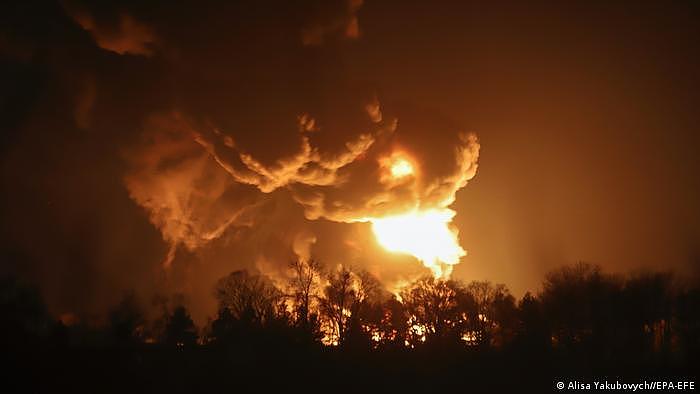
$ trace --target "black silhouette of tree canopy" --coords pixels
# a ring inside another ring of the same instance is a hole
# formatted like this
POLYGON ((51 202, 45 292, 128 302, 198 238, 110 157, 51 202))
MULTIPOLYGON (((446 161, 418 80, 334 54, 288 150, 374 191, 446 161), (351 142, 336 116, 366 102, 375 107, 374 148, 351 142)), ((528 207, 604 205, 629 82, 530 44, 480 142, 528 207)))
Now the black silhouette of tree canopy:
POLYGON ((565 266, 546 275, 541 296, 544 309, 557 344, 570 347, 576 344, 593 340, 593 334, 602 334, 615 318, 616 303, 615 293, 619 294, 621 285, 616 278, 604 275, 598 266, 580 262, 572 266, 565 266))
POLYGON ((621 365, 663 367, 662 371, 686 371, 685 365, 695 365, 700 347, 698 339, 700 294, 696 288, 681 287, 668 273, 642 273, 623 277, 602 273, 598 267, 582 263, 558 269, 548 275, 538 296, 527 293, 517 302, 506 286, 484 281, 463 282, 423 277, 404 287, 397 296, 389 294, 372 274, 340 266, 321 277, 319 263, 295 262, 284 294, 265 276, 245 271, 235 271, 217 281, 214 293, 219 303, 218 316, 202 331, 207 334, 199 341, 197 328, 184 305, 184 296, 155 297, 154 307, 162 309, 162 317, 148 322, 133 293, 129 293, 109 312, 107 324, 93 325, 67 320, 66 325, 52 324, 37 292, 10 280, 0 280, 0 305, 4 348, 19 355, 26 353, 25 365, 34 365, 37 346, 45 346, 54 357, 51 366, 77 348, 76 358, 93 357, 93 349, 106 350, 115 366, 127 361, 133 369, 158 370, 160 364, 186 371, 191 368, 206 377, 208 370, 259 372, 261 365, 275 365, 283 382, 312 378, 336 380, 351 368, 366 377, 381 375, 400 376, 407 372, 421 378, 448 370, 466 371, 478 386, 481 372, 502 374, 501 364, 515 366, 522 360, 556 370, 559 363, 617 366, 621 365), (493 363, 482 369, 481 362, 493 363))
POLYGON ((407 338, 406 337, 408 330, 408 323, 409 317, 404 304, 393 295, 381 305, 380 335, 382 344, 388 347, 395 348, 401 348, 405 346, 407 338))
POLYGON ((164 334, 164 342, 169 345, 184 346, 191 346, 196 344, 198 336, 195 325, 189 314, 184 306, 178 306, 168 318, 164 334))
POLYGON ((381 308, 381 304, 382 290, 380 282, 369 272, 364 269, 356 273, 351 272, 352 278, 354 282, 354 294, 353 301, 350 307, 350 317, 347 329, 346 341, 356 347, 367 348, 372 346, 372 336, 378 336, 383 315, 381 308))
POLYGON ((468 295, 466 305, 468 320, 468 333, 466 337, 469 343, 481 346, 489 346, 495 344, 502 344, 513 338, 517 323, 517 311, 514 298, 503 284, 495 286, 487 281, 473 281, 467 287, 466 291, 468 295))
POLYGON ((324 290, 324 297, 321 301, 321 309, 327 319, 328 330, 330 331, 330 342, 340 345, 344 343, 346 332, 348 329, 348 323, 351 313, 351 307, 356 299, 355 282, 351 272, 348 268, 342 266, 331 272, 327 277, 328 283, 324 290))
POLYGON ((263 325, 267 322, 276 318, 283 295, 266 277, 258 274, 250 274, 246 271, 235 271, 219 280, 215 288, 215 296, 219 303, 219 310, 226 310, 233 318, 257 325, 263 325))
POLYGON ((401 297, 409 318, 407 337, 408 342, 414 345, 424 342, 432 342, 437 341, 444 342, 448 340, 455 341, 460 339, 463 329, 467 310, 465 306, 469 304, 468 294, 458 282, 450 280, 437 280, 432 277, 426 277, 419 280, 401 292, 401 297))
POLYGON ((2 342, 9 346, 20 346, 46 334, 50 327, 50 318, 40 295, 37 289, 19 282, 14 277, 0 277, 0 326, 2 342))
POLYGON ((626 340, 630 341, 630 348, 634 349, 655 347, 667 349, 671 343, 672 314, 673 308, 672 275, 665 273, 642 273, 630 277, 625 283, 623 293, 623 307, 621 316, 624 320, 620 329, 625 331, 626 340))
POLYGON ((290 262, 291 277, 289 281, 291 295, 294 301, 294 307, 296 315, 296 321, 300 328, 307 330, 316 325, 317 316, 311 316, 312 302, 317 300, 321 276, 321 264, 317 261, 313 259, 306 260, 298 259, 290 262))
POLYGON ((528 350, 537 351, 548 348, 551 344, 549 329, 546 322, 542 306, 541 301, 529 292, 527 292, 520 301, 518 307, 518 318, 517 339, 519 344, 528 350))
POLYGON ((142 327, 145 322, 143 315, 137 301, 134 293, 128 293, 116 307, 111 310, 109 316, 112 333, 116 341, 124 343, 128 343, 133 341, 139 339, 140 333, 138 332, 142 327))

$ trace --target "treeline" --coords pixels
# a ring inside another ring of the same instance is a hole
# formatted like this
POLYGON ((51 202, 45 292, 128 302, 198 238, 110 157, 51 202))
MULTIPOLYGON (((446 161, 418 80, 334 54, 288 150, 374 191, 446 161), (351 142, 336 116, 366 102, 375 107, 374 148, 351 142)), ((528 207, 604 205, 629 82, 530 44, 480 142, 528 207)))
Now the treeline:
POLYGON ((580 264, 560 268, 546 275, 540 292, 516 299, 505 286, 477 280, 469 283, 425 277, 407 285, 396 294, 388 293, 370 273, 346 268, 325 269, 315 261, 292 262, 286 281, 275 281, 256 273, 238 270, 220 279, 213 290, 219 309, 203 327, 196 327, 182 299, 159 298, 148 308, 133 294, 128 295, 99 322, 80 320, 72 316, 50 317, 37 290, 9 278, 0 280, 0 342, 6 377, 0 381, 0 392, 170 392, 379 392, 506 392, 555 390, 557 381, 604 379, 660 379, 696 380, 700 346, 699 288, 679 286, 669 273, 652 273, 622 276, 606 274, 594 265, 580 264))
POLYGON ((505 286, 483 281, 463 282, 424 277, 406 286, 397 294, 390 294, 369 272, 342 267, 326 271, 316 260, 291 262, 289 279, 284 283, 275 283, 265 276, 245 271, 235 271, 219 280, 213 292, 219 306, 217 315, 204 327, 196 327, 182 301, 160 302, 161 316, 148 321, 135 296, 131 293, 109 312, 107 322, 100 326, 54 319, 47 313, 37 291, 6 277, 0 283, 0 313, 1 339, 6 347, 47 346, 82 346, 105 347, 162 346, 180 349, 195 347, 276 347, 308 348, 328 346, 351 351, 430 348, 478 350, 512 348, 528 351, 596 352, 597 357, 615 357, 622 353, 632 357, 652 357, 661 353, 681 358, 698 353, 700 348, 699 329, 700 291, 696 288, 683 288, 675 285, 672 275, 665 273, 647 273, 624 277, 603 273, 597 266, 581 263, 552 271, 546 276, 539 294, 526 294, 518 301, 505 286))

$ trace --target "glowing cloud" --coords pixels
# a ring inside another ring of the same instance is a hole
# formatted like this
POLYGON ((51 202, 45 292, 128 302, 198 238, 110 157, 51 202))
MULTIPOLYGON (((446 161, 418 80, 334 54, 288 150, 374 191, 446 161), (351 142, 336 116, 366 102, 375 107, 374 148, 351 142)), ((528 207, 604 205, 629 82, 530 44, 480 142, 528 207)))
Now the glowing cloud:
POLYGON ((117 22, 112 24, 102 23, 98 23, 93 14, 86 9, 73 2, 65 2, 64 7, 69 16, 80 26, 91 35, 97 45, 102 49, 122 55, 127 55, 149 56, 153 55, 153 49, 157 40, 154 32, 149 26, 137 20, 129 14, 124 13, 120 14, 117 22))
MULTIPOLYGON (((372 111, 366 111, 367 128, 347 138, 335 150, 327 150, 316 144, 316 136, 323 133, 325 124, 306 112, 297 117, 297 130, 291 129, 300 141, 296 152, 265 162, 239 144, 234 136, 206 124, 197 124, 178 113, 155 116, 145 127, 144 139, 140 147, 135 148, 128 159, 131 169, 124 179, 131 198, 148 211, 152 223, 159 228, 170 249, 163 265, 170 266, 179 247, 194 251, 231 230, 234 235, 238 228, 249 228, 255 233, 254 219, 261 205, 277 190, 299 206, 305 220, 314 221, 320 219, 341 223, 371 223, 377 242, 387 250, 413 256, 430 269, 436 278, 449 278, 453 268, 467 252, 459 245, 458 232, 450 223, 457 212, 449 208, 455 199, 455 195, 476 173, 480 143, 473 134, 457 134, 439 157, 426 157, 420 146, 401 143, 396 118, 377 117, 379 103, 374 99, 372 111), (443 161, 446 171, 435 173, 426 159, 443 161)), ((311 258, 311 245, 316 244, 316 236, 311 229, 308 233, 291 235, 289 249, 302 259, 311 258)))

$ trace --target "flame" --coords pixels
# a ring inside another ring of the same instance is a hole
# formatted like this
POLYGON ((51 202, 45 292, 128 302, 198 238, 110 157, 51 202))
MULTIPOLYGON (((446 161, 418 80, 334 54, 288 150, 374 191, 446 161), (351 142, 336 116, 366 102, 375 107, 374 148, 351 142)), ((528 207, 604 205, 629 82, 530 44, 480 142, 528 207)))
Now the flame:
POLYGON ((458 243, 457 231, 452 229, 449 225, 456 212, 447 208, 418 211, 418 210, 403 214, 381 218, 375 218, 371 219, 373 231, 379 244, 389 251, 408 254, 412 255, 423 262, 426 267, 430 268, 436 278, 444 278, 449 276, 453 265, 458 264, 461 257, 465 256, 466 252, 458 243))
POLYGON ((399 158, 393 163, 391 167, 391 173, 394 178, 401 178, 405 176, 413 174, 413 166, 407 160, 399 158))

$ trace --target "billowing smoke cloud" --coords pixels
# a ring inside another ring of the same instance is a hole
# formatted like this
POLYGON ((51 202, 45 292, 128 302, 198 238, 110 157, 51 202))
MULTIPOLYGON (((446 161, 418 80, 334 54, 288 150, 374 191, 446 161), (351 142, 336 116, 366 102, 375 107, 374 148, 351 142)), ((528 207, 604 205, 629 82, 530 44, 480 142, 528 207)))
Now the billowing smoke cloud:
MULTIPOLYGON (((289 259, 316 257, 331 265, 340 263, 368 267, 390 287, 412 275, 420 265, 406 266, 377 262, 387 254, 378 254, 378 245, 368 226, 382 218, 417 212, 440 212, 440 227, 456 250, 441 254, 412 253, 439 276, 448 274, 465 252, 459 245, 456 228, 447 227, 454 213, 448 209, 457 193, 476 174, 479 146, 475 136, 443 123, 430 112, 422 113, 391 103, 384 105, 369 85, 350 82, 345 74, 329 73, 330 77, 315 81, 319 53, 307 52, 344 44, 336 38, 359 38, 358 12, 362 2, 346 1, 314 8, 300 17, 301 43, 268 41, 277 62, 299 62, 292 72, 263 69, 264 74, 243 70, 241 76, 234 76, 234 91, 218 92, 217 86, 193 90, 177 111, 152 116, 143 124, 143 138, 126 151, 129 168, 124 180, 132 199, 145 210, 169 246, 163 264, 167 269, 178 260, 178 250, 192 252, 204 265, 213 264, 212 273, 243 266, 260 270, 275 278, 283 277, 289 259), (397 177, 392 170, 397 160, 406 162, 410 172, 397 177), (230 105, 237 106, 233 114, 214 97, 226 97, 230 105), (278 85, 288 87, 282 91, 270 86, 270 77, 278 85), (237 262, 225 259, 227 255, 237 256, 237 262), (449 255, 449 261, 431 261, 449 255)), ((178 55, 188 71, 203 67, 198 48, 176 48, 163 39, 162 44, 178 55)), ((217 71, 215 63, 210 71, 222 78, 238 70, 217 71)), ((197 76, 183 75, 187 80, 197 76)))
POLYGON ((153 50, 156 40, 155 34, 149 26, 136 20, 133 16, 125 12, 118 12, 117 16, 111 15, 103 19, 97 19, 94 13, 90 11, 88 7, 76 2, 65 1, 64 6, 67 12, 73 20, 91 35, 97 45, 101 48, 122 55, 128 54, 133 55, 149 56, 153 54, 153 50))
POLYGON ((238 268, 256 269, 282 278, 289 259, 314 257, 330 267, 342 264, 368 269, 392 289, 429 270, 445 276, 456 259, 455 277, 506 282, 516 294, 536 289, 546 271, 559 264, 581 260, 599 263, 614 271, 654 267, 697 272, 698 218, 697 96, 694 15, 685 4, 664 7, 663 16, 646 6, 631 10, 582 1, 579 14, 601 21, 593 32, 587 22, 572 21, 569 5, 528 5, 540 18, 523 18, 523 6, 464 2, 406 2, 330 0, 150 1, 21 0, 0 3, 0 254, 0 269, 39 284, 52 312, 83 317, 101 314, 132 289, 146 301, 155 293, 181 292, 200 323, 216 312, 211 290, 216 280, 238 268), (405 241, 424 238, 418 222, 445 235, 449 251, 433 257, 414 242, 408 255, 405 241), (464 131, 478 130, 489 151, 477 187, 461 189, 477 169, 478 141, 464 131), (394 228, 416 230, 396 239, 394 228))
POLYGON ((126 155, 131 168, 124 179, 132 199, 148 210, 151 222, 161 231, 164 240, 171 244, 164 264, 168 268, 179 245, 191 251, 200 247, 208 241, 217 238, 231 225, 248 226, 252 224, 251 214, 256 204, 257 197, 250 188, 232 181, 228 176, 195 141, 196 134, 178 113, 154 116, 147 121, 142 144, 126 155))
MULTIPOLYGON (((37 273, 57 314, 102 312, 132 286, 146 295, 158 292, 184 292, 200 322, 214 311, 211 288, 218 278, 237 268, 256 269, 282 280, 290 258, 316 258, 329 266, 344 264, 368 269, 390 287, 427 271, 409 255, 387 253, 372 233, 372 220, 408 212, 448 209, 458 191, 475 174, 479 146, 475 137, 439 120, 439 113, 417 111, 384 96, 364 68, 357 68, 344 53, 367 40, 361 36, 361 1, 280 3, 271 8, 257 1, 208 4, 178 2, 168 13, 146 3, 129 1, 116 5, 66 1, 41 14, 46 29, 22 33, 22 22, 38 15, 31 3, 15 10, 12 34, 0 34, 0 54, 11 58, 21 80, 48 81, 32 90, 28 82, 12 91, 30 111, 12 113, 18 141, 4 168, 29 168, 34 173, 26 178, 44 184, 38 194, 32 182, 8 194, 7 201, 28 201, 36 215, 29 221, 9 202, 2 207, 12 219, 8 240, 16 248, 43 262, 37 273), (74 286, 69 273, 78 270, 92 286, 74 286), (37 238, 55 240, 40 253, 31 247, 37 238), (38 234, 31 222, 46 223, 47 234, 38 234), (25 154, 36 150, 50 166, 25 154), (394 174, 395 163, 404 162, 403 172, 394 174), (59 286, 56 271, 67 276, 59 286)), ((2 180, 15 186, 17 176, 8 171, 2 180)))
MULTIPOLYGON (((340 151, 326 152, 314 145, 313 135, 324 132, 323 125, 307 113, 298 115, 298 128, 287 131, 298 136, 298 151, 279 158, 267 165, 237 146, 235 136, 210 126, 194 126, 177 114, 154 117, 145 125, 145 142, 129 154, 133 170, 124 178, 131 197, 148 211, 153 224, 159 228, 170 248, 164 265, 169 268, 179 245, 193 251, 221 236, 231 226, 255 227, 256 206, 271 193, 279 189, 286 189, 303 210, 306 220, 324 219, 341 223, 366 222, 408 212, 442 210, 454 202, 456 193, 476 174, 479 145, 474 135, 459 134, 455 146, 445 148, 449 172, 436 176, 428 171, 430 167, 411 157, 400 143, 400 130, 396 119, 385 123, 380 120, 379 104, 365 105, 368 130, 358 130, 357 135, 344 143, 340 151), (391 174, 391 164, 397 155, 408 157, 414 162, 410 172, 397 178, 391 174)), ((316 241, 315 235, 304 230, 292 237, 289 246, 299 258, 311 258, 310 248, 316 241)), ((458 254, 448 259, 454 265, 462 255, 461 248, 457 247, 458 254)), ((422 254, 415 254, 430 266, 422 254)), ((447 222, 454 216, 448 212, 447 222)), ((264 266, 270 268, 270 262, 266 260, 264 266)))

